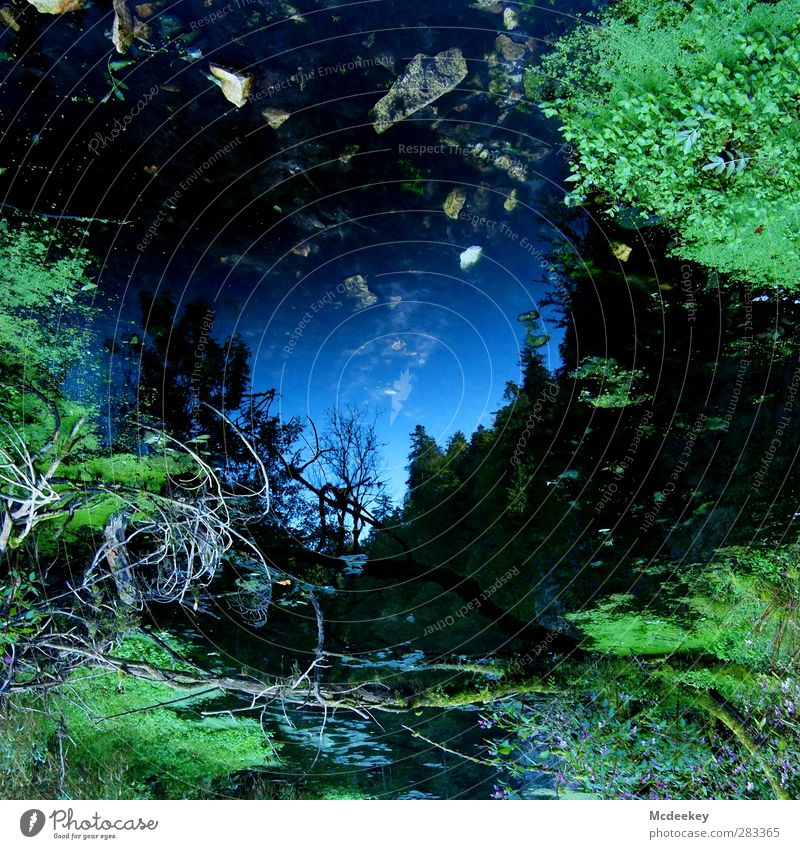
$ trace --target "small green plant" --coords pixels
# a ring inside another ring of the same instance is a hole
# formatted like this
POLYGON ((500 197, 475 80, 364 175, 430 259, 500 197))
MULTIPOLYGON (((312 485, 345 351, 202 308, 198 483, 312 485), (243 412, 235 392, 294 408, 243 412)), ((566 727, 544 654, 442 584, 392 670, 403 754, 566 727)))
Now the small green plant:
POLYGON ((424 195, 423 176, 421 171, 415 163, 407 159, 402 159, 398 162, 402 175, 406 178, 401 185, 404 190, 419 195, 424 195))
POLYGON ((108 93, 101 99, 101 103, 105 103, 109 101, 112 96, 121 101, 125 101, 125 93, 128 89, 128 85, 116 76, 115 72, 119 71, 132 64, 133 60, 118 60, 112 61, 109 59, 107 66, 107 76, 111 87, 108 93))

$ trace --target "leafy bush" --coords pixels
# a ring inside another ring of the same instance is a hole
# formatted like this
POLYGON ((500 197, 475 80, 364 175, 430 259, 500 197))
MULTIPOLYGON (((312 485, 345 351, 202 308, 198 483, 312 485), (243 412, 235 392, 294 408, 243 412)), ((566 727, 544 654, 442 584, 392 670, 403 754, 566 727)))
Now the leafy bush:
POLYGON ((798 102, 800 95, 800 21, 795 0, 767 3, 750 0, 700 0, 691 4, 669 0, 624 0, 601 18, 598 25, 583 24, 559 42, 541 66, 528 74, 528 94, 541 102, 546 115, 561 119, 563 135, 575 147, 569 180, 575 185, 567 203, 581 204, 593 197, 604 200, 610 214, 643 222, 654 215, 680 233, 676 254, 756 283, 798 288, 800 265, 800 181, 798 102))
MULTIPOLYGON (((774 798, 773 792, 759 764, 728 730, 715 726, 687 700, 681 701, 676 690, 660 688, 659 682, 642 674, 631 666, 603 662, 584 665, 583 674, 572 680, 566 694, 543 704, 509 703, 482 720, 506 735, 502 744, 490 743, 498 767, 509 776, 505 790, 513 796, 518 777, 524 777, 525 768, 520 765, 519 753, 533 749, 538 751, 538 761, 552 769, 558 790, 579 791, 597 798, 656 799, 774 798)), ((782 753, 777 761, 786 761, 785 785, 797 774, 797 753, 782 753)))

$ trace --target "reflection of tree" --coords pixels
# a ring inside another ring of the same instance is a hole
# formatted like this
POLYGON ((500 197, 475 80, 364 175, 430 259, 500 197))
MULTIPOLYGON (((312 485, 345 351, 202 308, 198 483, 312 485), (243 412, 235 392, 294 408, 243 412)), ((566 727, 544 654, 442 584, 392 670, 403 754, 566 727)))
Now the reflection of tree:
POLYGON ((115 400, 117 425, 126 428, 125 416, 134 415, 137 423, 141 421, 158 425, 179 439, 188 440, 207 433, 215 443, 225 444, 224 426, 207 405, 230 414, 240 409, 249 386, 249 348, 236 334, 220 341, 213 334, 214 312, 210 305, 200 300, 190 301, 180 306, 168 296, 141 293, 140 300, 142 330, 108 343, 118 360, 123 362, 127 392, 115 400))
POLYGON ((381 476, 382 468, 381 445, 378 441, 375 430, 375 420, 368 421, 366 410, 348 406, 344 411, 336 409, 329 412, 326 430, 321 437, 322 450, 320 454, 318 466, 325 479, 321 489, 332 495, 336 525, 335 538, 335 551, 337 555, 343 554, 346 546, 347 525, 349 519, 352 548, 352 553, 358 553, 361 535, 367 522, 385 489, 386 485, 381 476))
POLYGON ((386 512, 385 482, 382 478, 381 446, 376 435, 374 420, 369 422, 367 410, 347 406, 346 411, 332 410, 328 413, 326 430, 320 435, 315 422, 308 420, 314 443, 303 435, 304 449, 293 452, 283 451, 279 456, 287 478, 300 484, 316 503, 318 526, 317 534, 319 551, 333 550, 336 556, 344 554, 349 542, 352 553, 359 553, 361 537, 366 526, 384 529, 378 514, 386 512), (334 527, 331 540, 331 521, 334 527))

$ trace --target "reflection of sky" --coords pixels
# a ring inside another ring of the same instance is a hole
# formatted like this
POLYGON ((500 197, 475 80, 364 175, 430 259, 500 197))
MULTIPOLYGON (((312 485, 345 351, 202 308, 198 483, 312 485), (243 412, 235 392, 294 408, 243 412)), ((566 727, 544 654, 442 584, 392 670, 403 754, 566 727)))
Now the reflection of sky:
MULTIPOLYGON (((538 262, 511 240, 494 240, 476 265, 462 272, 458 256, 466 246, 481 243, 480 236, 464 222, 462 245, 417 240, 366 246, 326 263, 317 256, 316 271, 307 274, 280 298, 254 296, 245 311, 238 316, 239 329, 254 351, 254 381, 257 387, 277 386, 282 396, 282 416, 309 415, 319 424, 333 405, 364 407, 378 415, 377 429, 385 450, 392 495, 402 495, 410 432, 420 423, 441 443, 459 429, 470 435, 479 424, 490 425, 508 380, 517 379, 524 331, 516 316, 537 307, 545 288, 537 279, 538 262)), ((554 357, 558 338, 543 353, 554 357)))
MULTIPOLYGON (((310 416, 320 427, 330 407, 366 406, 371 415, 378 414, 377 431, 385 453, 391 495, 397 499, 403 495, 410 432, 420 423, 442 444, 459 429, 469 436, 478 425, 491 426, 493 412, 501 405, 506 381, 519 379, 519 361, 526 330, 516 317, 535 308, 552 287, 538 258, 549 250, 541 236, 549 224, 536 212, 537 194, 531 191, 530 206, 523 203, 511 214, 502 210, 502 196, 486 214, 497 220, 493 229, 449 219, 426 199, 418 199, 422 210, 387 210, 367 231, 351 225, 345 238, 332 240, 328 229, 305 240, 313 247, 306 257, 291 251, 294 241, 260 236, 244 247, 223 230, 204 250, 203 258, 184 259, 179 251, 150 268, 151 254, 140 261, 134 288, 166 292, 180 301, 203 297, 216 302, 214 333, 220 338, 237 331, 252 350, 253 386, 256 391, 277 387, 281 396, 280 414, 285 419, 310 416), (459 254, 474 244, 482 247, 481 260, 464 271, 459 254)), ((551 342, 541 350, 549 367, 555 368, 561 333, 545 308, 543 318, 551 342)), ((556 185, 545 183, 540 189, 558 194, 556 185)), ((107 274, 120 280, 123 274, 108 266, 107 274)), ((133 297, 124 312, 136 314, 133 297)))
MULTIPOLYGON (((3 133, 14 154, 0 180, 2 203, 95 216, 106 223, 92 227, 90 245, 98 257, 98 291, 107 308, 100 323, 103 336, 140 331, 139 290, 167 294, 181 304, 198 297, 215 302, 214 333, 221 338, 236 330, 253 351, 253 389, 280 388, 284 418, 311 416, 319 424, 332 406, 363 405, 377 414, 394 496, 402 494, 410 432, 420 423, 441 443, 459 429, 470 435, 479 424, 490 425, 507 381, 517 379, 524 331, 516 316, 535 308, 547 289, 541 264, 522 239, 539 247, 547 201, 561 204, 565 155, 557 150, 555 127, 533 108, 495 92, 513 86, 521 99, 523 64, 504 64, 497 43, 500 21, 495 9, 453 0, 433 4, 384 0, 341 6, 341 21, 333 21, 326 4, 309 3, 305 23, 259 20, 232 14, 198 31, 190 25, 208 14, 201 0, 182 0, 151 19, 155 41, 172 44, 124 68, 129 99, 103 102, 109 86, 104 55, 109 48, 102 8, 90 6, 82 12, 81 38, 74 40, 68 27, 50 27, 40 35, 48 82, 37 80, 34 98, 24 65, 14 66, 4 89, 4 113, 16 116, 3 133), (377 136, 368 113, 415 53, 430 55, 457 46, 468 60, 469 76, 454 92, 377 136), (297 73, 350 60, 388 56, 394 62, 282 89, 235 110, 207 80, 209 61, 251 68, 260 91, 297 73), (400 146, 442 144, 447 151, 475 142, 525 161, 525 179, 468 155, 409 153, 400 146), (160 93, 113 144, 91 154, 88 141, 128 113, 135 100, 156 84, 160 93), (441 204, 456 185, 466 192, 465 213, 497 221, 493 228, 446 218, 441 204), (288 110, 292 117, 276 131, 267 125, 260 110, 266 105, 288 110), (483 247, 483 259, 462 271, 458 255, 472 244, 483 247), (166 203, 189 174, 214 161, 179 199, 166 203), (514 188, 519 206, 509 214, 503 205, 514 188), (145 250, 137 248, 155 222, 159 223, 145 250), (216 155, 235 138, 232 154, 216 155)), ((536 9, 513 34, 532 66, 546 36, 569 25, 567 11, 536 9)), ((554 366, 559 334, 551 328, 550 364, 554 366)), ((172 339, 171 345, 194 344, 192 340, 172 339)))

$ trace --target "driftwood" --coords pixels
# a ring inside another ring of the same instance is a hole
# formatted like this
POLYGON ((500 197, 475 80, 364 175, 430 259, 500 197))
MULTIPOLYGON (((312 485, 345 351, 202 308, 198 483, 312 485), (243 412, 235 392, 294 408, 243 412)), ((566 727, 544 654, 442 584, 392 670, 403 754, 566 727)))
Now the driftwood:
POLYGON ((0 526, 0 555, 8 548, 19 546, 39 524, 68 514, 81 500, 81 494, 74 491, 65 493, 54 488, 53 479, 63 459, 77 441, 83 418, 77 422, 46 468, 40 469, 36 461, 56 448, 60 435, 61 423, 57 408, 52 404, 51 409, 55 422, 53 434, 36 452, 31 453, 24 440, 14 428, 7 425, 0 451, 0 515, 2 519, 0 526))
MULTIPOLYGON (((172 670, 159 667, 145 661, 121 658, 88 646, 51 642, 42 646, 58 653, 82 658, 85 664, 117 670, 134 677, 165 684, 179 691, 190 692, 218 689, 222 692, 250 698, 253 710, 273 702, 291 704, 296 706, 351 710, 363 716, 371 711, 402 713, 428 707, 452 707, 486 703, 526 693, 545 693, 556 692, 552 686, 538 678, 524 677, 488 681, 482 680, 445 689, 425 690, 411 692, 401 687, 392 687, 378 682, 352 683, 326 683, 309 673, 319 668, 321 657, 320 652, 308 671, 294 679, 282 678, 263 680, 250 676, 220 675, 207 673, 196 667, 189 670, 172 670)), ((12 693, 57 687, 65 681, 43 680, 13 684, 9 688, 12 693)))

